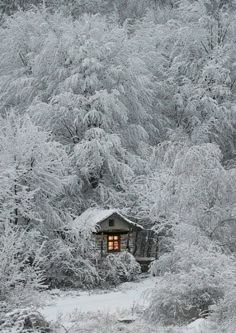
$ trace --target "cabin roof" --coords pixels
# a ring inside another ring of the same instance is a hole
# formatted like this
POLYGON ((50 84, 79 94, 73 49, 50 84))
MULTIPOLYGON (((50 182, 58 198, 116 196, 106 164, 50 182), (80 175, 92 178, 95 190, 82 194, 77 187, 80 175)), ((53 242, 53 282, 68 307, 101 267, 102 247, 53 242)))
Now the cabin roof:
POLYGON ((115 214, 119 216, 120 218, 124 220, 129 224, 138 229, 142 229, 144 228, 140 225, 132 221, 119 212, 117 209, 109 209, 93 208, 89 208, 74 220, 74 222, 76 226, 85 227, 85 226, 94 230, 95 232, 99 228, 99 224, 101 223, 108 218, 115 214))

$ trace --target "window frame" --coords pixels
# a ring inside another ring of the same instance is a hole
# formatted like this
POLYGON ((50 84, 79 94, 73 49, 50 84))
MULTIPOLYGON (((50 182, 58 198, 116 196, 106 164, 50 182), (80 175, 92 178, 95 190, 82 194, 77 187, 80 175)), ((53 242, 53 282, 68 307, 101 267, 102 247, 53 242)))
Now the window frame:
POLYGON ((121 235, 116 233, 110 233, 112 234, 107 234, 107 252, 111 253, 114 252, 120 252, 121 250, 121 235), (118 242, 118 249, 114 249, 114 243, 117 242, 118 242), (109 249, 109 243, 113 242, 111 243, 113 243, 113 248, 111 249, 109 249), (113 237, 113 240, 109 239, 109 237, 113 237), (114 237, 118 237, 118 240, 114 239, 114 237))

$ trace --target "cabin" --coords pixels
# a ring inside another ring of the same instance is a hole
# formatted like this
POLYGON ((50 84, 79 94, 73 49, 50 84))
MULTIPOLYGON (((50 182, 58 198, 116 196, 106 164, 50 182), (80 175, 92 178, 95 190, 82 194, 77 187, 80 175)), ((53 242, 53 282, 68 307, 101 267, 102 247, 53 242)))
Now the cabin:
POLYGON ((136 242, 137 236, 139 231, 143 230, 142 226, 132 221, 116 210, 112 209, 101 209, 93 208, 87 210, 82 214, 78 217, 76 223, 85 225, 91 228, 95 236, 97 249, 101 253, 101 257, 105 256, 110 253, 115 253, 124 251, 135 252, 136 242))
POLYGON ((127 251, 134 255, 137 261, 141 263, 143 262, 148 263, 154 259, 153 256, 154 251, 149 251, 148 258, 145 254, 145 248, 149 249, 151 242, 147 237, 149 231, 145 230, 144 227, 128 218, 117 210, 111 209, 90 208, 80 215, 76 220, 76 224, 83 225, 91 229, 95 237, 96 245, 97 250, 102 258, 112 253, 115 254, 123 251, 127 251))

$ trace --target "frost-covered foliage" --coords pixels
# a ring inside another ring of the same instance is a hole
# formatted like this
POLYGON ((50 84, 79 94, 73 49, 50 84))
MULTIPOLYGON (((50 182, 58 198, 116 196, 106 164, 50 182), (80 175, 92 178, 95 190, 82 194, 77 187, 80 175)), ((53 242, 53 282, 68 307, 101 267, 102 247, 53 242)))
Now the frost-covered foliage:
POLYGON ((219 241, 227 250, 233 250, 234 244, 236 208, 236 204, 235 200, 236 194, 234 185, 236 174, 236 170, 233 168, 225 169, 221 163, 222 157, 220 149, 214 144, 190 145, 185 138, 180 142, 167 141, 161 144, 153 150, 149 162, 151 169, 150 173, 147 177, 142 176, 132 180, 130 187, 131 191, 128 195, 131 200, 130 206, 135 199, 136 204, 135 208, 140 218, 147 218, 151 220, 153 224, 153 229, 158 233, 163 235, 163 231, 171 230, 177 224, 182 226, 181 231, 175 234, 175 240, 181 242, 185 239, 181 235, 194 242, 200 229, 211 240, 219 241), (155 171, 157 167, 159 171, 155 171))
POLYGON ((53 330, 51 329, 49 324, 44 318, 37 310, 30 308, 25 308, 23 309, 17 309, 9 312, 5 314, 5 315, 1 320, 0 325, 0 329, 2 333, 22 333, 26 332, 39 333, 53 333, 53 330))
POLYGON ((10 114, 0 118, 0 185, 1 189, 0 194, 0 223, 7 221, 17 224, 21 224, 40 223, 44 217, 43 214, 47 206, 53 207, 55 199, 62 194, 65 182, 66 170, 66 155, 65 151, 61 145, 51 140, 50 134, 41 130, 35 126, 27 115, 18 116, 12 112, 10 114))
POLYGON ((99 253, 96 252, 95 243, 92 233, 90 229, 72 229, 69 224, 55 234, 55 235, 50 237, 45 244, 45 252, 47 255, 47 260, 43 262, 42 267, 45 272, 45 276, 46 280, 51 287, 58 288, 63 287, 76 288, 90 288, 99 285, 101 282, 101 278, 98 271, 97 262, 99 253))
POLYGON ((42 5, 44 1, 45 0, 0 0, 0 15, 1 19, 3 19, 5 15, 10 15, 14 14, 17 10, 25 10, 30 8, 33 6, 38 5, 42 5))
POLYGON ((216 305, 212 306, 212 314, 210 318, 213 321, 217 323, 218 327, 219 327, 217 332, 228 333, 233 333, 235 330, 236 321, 235 314, 235 306, 236 308, 235 299, 235 286, 232 287, 234 288, 230 288, 223 299, 216 305))
MULTIPOLYGON (((171 310, 179 299, 185 312, 186 303, 195 304, 186 317, 196 316, 209 305, 229 299, 228 292, 224 287, 228 283, 228 267, 223 274, 217 262, 234 263, 236 236, 236 158, 236 65, 236 2, 219 0, 127 0, 41 0, 0 0, 0 115, 0 216, 1 230, 20 226, 29 241, 27 247, 33 259, 37 248, 41 248, 46 259, 40 263, 45 279, 55 286, 89 286, 100 283, 101 275, 96 268, 97 260, 90 237, 91 230, 74 231, 71 220, 89 207, 118 208, 141 220, 159 236, 159 266, 154 266, 160 273, 159 292, 166 296, 171 310), (174 289, 175 277, 183 287, 180 291, 174 289), (193 253, 194 258, 188 256, 188 245, 193 253), (176 269, 167 271, 171 261, 176 269), (210 289, 208 297, 201 291, 210 289), (199 291, 193 281, 199 281, 199 291), (162 279, 165 271, 168 280, 162 279), (212 266, 207 264, 212 259, 212 266)), ((133 275, 133 263, 128 264, 130 273, 119 258, 111 256, 106 264, 113 284, 117 277, 114 266, 128 278, 133 275)), ((152 306, 162 306, 154 291, 152 306)), ((225 311, 231 316, 231 308, 225 311)))
POLYGON ((101 265, 101 271, 100 273, 104 282, 107 284, 111 283, 116 285, 122 282, 131 281, 138 279, 138 276, 141 272, 141 268, 133 256, 133 255, 127 252, 115 254, 110 254, 106 257, 101 265))
POLYGON ((85 14, 77 22, 60 14, 52 15, 37 11, 19 13, 5 23, 5 27, 0 31, 1 37, 1 68, 0 109, 7 109, 12 107, 21 112, 26 109, 36 123, 52 133, 54 138, 66 146, 74 162, 74 171, 79 177, 83 191, 93 198, 95 193, 98 200, 108 200, 110 190, 124 191, 127 177, 133 176, 133 169, 138 167, 139 158, 134 154, 140 151, 140 147, 136 143, 148 142, 157 131, 150 121, 154 116, 152 103, 154 99, 152 74, 147 65, 147 59, 139 59, 137 49, 133 50, 132 44, 129 39, 125 27, 120 27, 100 15, 89 16, 85 14))
MULTIPOLYGON (((222 333, 233 333, 235 330, 236 321, 235 310, 236 306, 235 299, 236 293, 235 284, 233 280, 232 283, 228 284, 225 285, 226 292, 222 300, 221 300, 216 304, 211 307, 211 314, 210 318, 212 322, 216 322, 219 329, 222 333)), ((235 275, 235 270, 234 273, 235 275)))
POLYGON ((183 243, 177 244, 172 252, 163 255, 151 266, 151 273, 160 277, 155 288, 151 294, 150 299, 150 305, 146 312, 147 317, 159 323, 168 324, 182 323, 191 321, 195 318, 204 317, 209 313, 211 305, 216 304, 225 294, 227 290, 227 285, 233 283, 234 277, 235 265, 233 259, 223 254, 212 244, 205 244, 205 246, 199 242, 195 244, 187 243, 183 243))
POLYGON ((30 241, 30 237, 27 237, 27 232, 19 228, 15 227, 5 226, 5 228, 1 230, 0 241, 0 303, 1 311, 5 312, 13 306, 20 307, 32 304, 37 305, 39 302, 39 297, 38 290, 45 288, 44 273, 41 268, 41 264, 44 259, 42 247, 39 248, 34 251, 31 247, 30 241))

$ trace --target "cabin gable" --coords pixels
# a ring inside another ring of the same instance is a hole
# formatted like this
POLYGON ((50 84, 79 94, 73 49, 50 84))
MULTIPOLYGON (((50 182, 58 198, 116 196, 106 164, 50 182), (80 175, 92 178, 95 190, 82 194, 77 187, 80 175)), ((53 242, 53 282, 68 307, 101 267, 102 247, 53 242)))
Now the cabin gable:
POLYGON ((102 256, 112 253, 126 251, 134 253, 135 247, 135 241, 137 237, 138 232, 142 227, 131 221, 117 212, 113 212, 102 220, 97 223, 96 227, 96 238, 97 248, 100 249, 102 256))
POLYGON ((107 233, 118 232, 123 233, 127 233, 135 229, 135 225, 133 225, 126 221, 123 217, 116 213, 113 213, 113 214, 97 224, 98 228, 98 233, 102 233, 100 232, 107 233))

